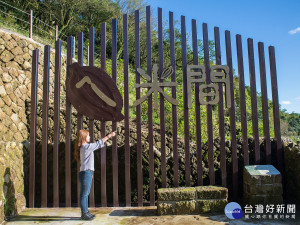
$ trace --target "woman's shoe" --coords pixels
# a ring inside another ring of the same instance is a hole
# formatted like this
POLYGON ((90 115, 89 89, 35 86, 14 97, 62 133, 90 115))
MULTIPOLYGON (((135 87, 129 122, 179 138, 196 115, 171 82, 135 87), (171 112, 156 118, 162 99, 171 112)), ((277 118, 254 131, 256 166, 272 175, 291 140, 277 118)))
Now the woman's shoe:
POLYGON ((94 218, 97 216, 93 214, 91 214, 88 210, 87 214, 90 214, 88 215, 94 218))
POLYGON ((81 216, 81 219, 84 220, 92 220, 96 217, 91 216, 93 215, 88 214, 88 211, 87 213, 83 213, 81 216))

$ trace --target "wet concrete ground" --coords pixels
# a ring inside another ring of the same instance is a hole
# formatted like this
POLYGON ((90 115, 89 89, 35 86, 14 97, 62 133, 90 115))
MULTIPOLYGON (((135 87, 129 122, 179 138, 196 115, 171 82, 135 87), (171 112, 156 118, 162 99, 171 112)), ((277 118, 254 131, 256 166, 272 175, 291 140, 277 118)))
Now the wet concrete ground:
POLYGON ((11 225, 36 224, 51 224, 55 225, 60 224, 76 225, 91 224, 112 225, 116 224, 125 225, 139 224, 144 225, 159 225, 164 224, 169 225, 173 224, 188 225, 198 224, 209 225, 229 224, 232 225, 242 225, 259 224, 263 225, 284 224, 300 224, 300 220, 299 215, 296 215, 296 220, 292 219, 279 220, 268 220, 270 219, 262 220, 254 220, 246 219, 232 220, 226 217, 224 213, 216 214, 191 215, 169 216, 156 216, 156 207, 138 207, 130 208, 118 207, 114 208, 110 207, 111 208, 92 208, 88 209, 97 217, 92 221, 82 221, 80 218, 80 208, 45 208, 27 209, 20 213, 20 215, 5 224, 11 225))

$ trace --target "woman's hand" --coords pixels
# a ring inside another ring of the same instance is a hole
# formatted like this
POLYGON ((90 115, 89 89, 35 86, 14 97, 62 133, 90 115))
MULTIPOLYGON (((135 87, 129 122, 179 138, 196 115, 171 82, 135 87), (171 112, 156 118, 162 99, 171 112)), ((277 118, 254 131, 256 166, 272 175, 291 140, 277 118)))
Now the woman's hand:
POLYGON ((117 135, 116 134, 117 131, 114 131, 112 132, 103 138, 102 139, 104 143, 109 139, 117 135))
POLYGON ((116 132, 118 131, 114 131, 112 132, 107 136, 110 138, 114 137, 115 135, 116 137, 116 132))

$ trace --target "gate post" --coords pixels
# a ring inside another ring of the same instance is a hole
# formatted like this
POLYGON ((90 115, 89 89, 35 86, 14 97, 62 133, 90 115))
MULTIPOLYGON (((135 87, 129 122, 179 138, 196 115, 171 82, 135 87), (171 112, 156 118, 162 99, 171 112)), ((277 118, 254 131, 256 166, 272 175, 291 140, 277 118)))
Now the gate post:
POLYGON ((55 39, 57 42, 58 38, 58 25, 56 25, 55 34, 55 39))
POLYGON ((36 121, 37 103, 37 99, 38 77, 38 62, 39 50, 38 49, 34 50, 33 49, 32 68, 32 75, 31 96, 31 108, 30 129, 30 149, 29 180, 29 208, 33 208, 34 206, 35 194, 35 160, 36 138, 36 121))
POLYGON ((29 34, 29 38, 32 38, 33 22, 33 10, 30 10, 30 23, 29 34))

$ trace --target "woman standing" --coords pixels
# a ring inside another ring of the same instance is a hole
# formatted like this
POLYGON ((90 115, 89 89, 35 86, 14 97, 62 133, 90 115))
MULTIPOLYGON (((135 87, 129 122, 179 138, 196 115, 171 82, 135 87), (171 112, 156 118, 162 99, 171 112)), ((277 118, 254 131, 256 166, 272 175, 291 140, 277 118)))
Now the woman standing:
POLYGON ((96 217, 88 211, 88 198, 90 191, 93 176, 94 168, 94 151, 103 147, 105 142, 110 138, 116 136, 116 131, 112 132, 103 138, 94 143, 90 143, 90 138, 88 130, 79 130, 76 140, 75 145, 75 153, 74 155, 77 162, 80 162, 80 170, 79 174, 80 188, 80 197, 81 219, 84 220, 92 220, 96 217))

